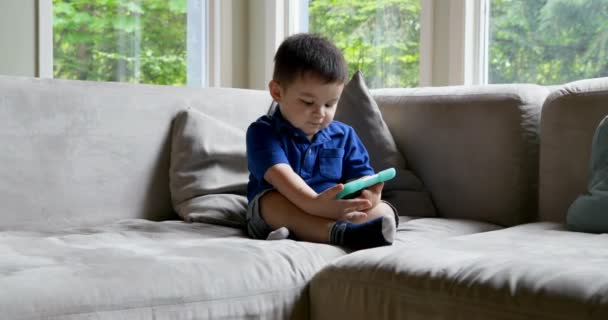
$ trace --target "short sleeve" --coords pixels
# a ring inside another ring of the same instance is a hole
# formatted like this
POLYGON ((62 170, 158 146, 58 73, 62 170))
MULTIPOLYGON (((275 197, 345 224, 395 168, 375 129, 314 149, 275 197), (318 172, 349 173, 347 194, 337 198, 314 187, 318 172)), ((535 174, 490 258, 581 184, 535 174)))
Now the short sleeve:
POLYGON ((361 177, 375 174, 374 170, 371 166, 368 152, 367 150, 356 133, 351 127, 347 132, 345 147, 345 154, 343 166, 344 173, 344 177, 346 181, 359 178, 361 177))
POLYGON ((260 181, 263 180, 265 172, 272 166, 279 163, 289 163, 287 157, 277 134, 272 125, 258 120, 248 127, 246 137, 246 141, 248 168, 251 174, 260 181))

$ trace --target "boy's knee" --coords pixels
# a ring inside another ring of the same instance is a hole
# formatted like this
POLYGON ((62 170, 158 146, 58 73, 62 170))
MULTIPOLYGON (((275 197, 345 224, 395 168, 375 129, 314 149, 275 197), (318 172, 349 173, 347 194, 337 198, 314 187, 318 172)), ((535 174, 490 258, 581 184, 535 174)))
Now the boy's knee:
POLYGON ((274 208, 278 206, 280 206, 281 202, 286 200, 286 198, 279 192, 275 190, 270 190, 266 192, 259 198, 260 208, 260 213, 264 218, 264 212, 265 212, 272 211, 267 209, 269 208, 274 208))

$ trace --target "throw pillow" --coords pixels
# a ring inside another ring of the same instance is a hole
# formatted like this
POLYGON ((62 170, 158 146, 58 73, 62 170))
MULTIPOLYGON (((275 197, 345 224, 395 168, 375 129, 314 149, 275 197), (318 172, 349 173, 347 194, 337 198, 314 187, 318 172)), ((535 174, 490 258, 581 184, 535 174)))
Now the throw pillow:
POLYGON ((212 194, 208 195, 198 196, 178 204, 175 208, 176 212, 187 222, 199 222, 238 228, 244 228, 246 221, 245 217, 248 204, 247 198, 243 195, 231 194, 212 194))
POLYGON ((587 193, 579 196, 572 204, 569 208, 567 215, 567 224, 572 230, 584 232, 599 233, 608 233, 608 117, 605 117, 600 123, 595 132, 592 143, 591 160, 590 160, 588 188, 587 193))
POLYGON ((170 189, 173 206, 176 211, 185 221, 194 222, 205 222, 237 227, 244 227, 247 202, 245 195, 249 175, 246 158, 245 131, 219 119, 214 118, 200 111, 193 109, 188 109, 178 113, 173 122, 170 167, 170 189))
POLYGON ((368 150, 372 167, 378 172, 393 166, 397 171, 397 177, 385 183, 383 198, 393 204, 401 215, 414 216, 436 216, 436 211, 429 193, 425 188, 420 179, 411 171, 407 169, 405 158, 399 151, 386 123, 383 118, 379 108, 368 89, 361 72, 357 71, 345 87, 338 104, 335 119, 353 127, 368 150))

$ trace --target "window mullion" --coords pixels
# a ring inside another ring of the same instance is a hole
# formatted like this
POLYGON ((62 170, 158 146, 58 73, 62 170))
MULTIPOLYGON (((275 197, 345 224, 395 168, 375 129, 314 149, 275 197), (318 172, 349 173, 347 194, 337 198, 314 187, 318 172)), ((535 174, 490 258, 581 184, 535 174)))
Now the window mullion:
POLYGON ((450 2, 449 57, 448 80, 450 85, 474 85, 487 83, 487 29, 488 25, 487 20, 487 0, 454 0, 450 2))
POLYGON ((207 7, 208 7, 207 0, 188 0, 187 21, 187 85, 193 87, 208 87, 208 82, 207 53, 208 33, 207 28, 208 24, 207 7))
POLYGON ((468 74, 465 78, 465 84, 487 84, 487 75, 488 65, 487 61, 488 45, 488 22, 489 14, 488 10, 489 0, 472 0, 473 3, 470 3, 471 9, 467 13, 467 23, 470 27, 470 32, 466 32, 468 37, 466 55, 471 58, 466 67, 468 74))
POLYGON ((37 3, 37 60, 36 76, 42 78, 53 78, 53 5, 52 0, 38 0, 37 3))
POLYGON ((421 0, 420 34, 420 56, 419 79, 419 86, 433 86, 433 68, 434 48, 433 44, 434 38, 433 36, 434 32, 434 6, 435 8, 434 0, 421 0))

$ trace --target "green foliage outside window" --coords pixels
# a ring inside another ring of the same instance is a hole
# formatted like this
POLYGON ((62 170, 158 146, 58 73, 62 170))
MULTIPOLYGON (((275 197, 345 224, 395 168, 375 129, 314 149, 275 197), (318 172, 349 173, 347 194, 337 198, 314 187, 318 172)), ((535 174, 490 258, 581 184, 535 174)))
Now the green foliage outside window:
POLYGON ((351 75, 357 70, 361 70, 366 79, 368 85, 375 88, 384 87, 406 87, 417 86, 419 81, 419 53, 420 13, 421 7, 420 0, 380 0, 376 1, 362 0, 309 0, 309 31, 321 34, 334 42, 344 53, 351 75))
MULTIPOLYGON (((102 81, 121 81, 175 85, 186 84, 186 28, 187 0, 53 0, 54 74, 56 78, 102 81)), ((543 84, 558 84, 584 78, 608 76, 608 0, 490 0, 489 79, 491 83, 510 83, 525 82, 543 84)), ((420 0, 309 0, 309 31, 324 34, 344 52, 351 75, 357 69, 362 70, 370 87, 410 87, 419 85, 419 70, 420 0)))
POLYGON ((187 0, 53 0, 54 52, 54 74, 56 78, 104 81, 119 81, 177 85, 184 85, 186 81, 186 22, 187 0))
POLYGON ((491 0, 490 13, 489 79, 491 83, 534 83, 547 85, 564 83, 579 79, 608 76, 608 0, 491 0))

